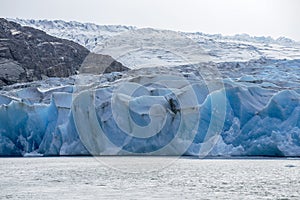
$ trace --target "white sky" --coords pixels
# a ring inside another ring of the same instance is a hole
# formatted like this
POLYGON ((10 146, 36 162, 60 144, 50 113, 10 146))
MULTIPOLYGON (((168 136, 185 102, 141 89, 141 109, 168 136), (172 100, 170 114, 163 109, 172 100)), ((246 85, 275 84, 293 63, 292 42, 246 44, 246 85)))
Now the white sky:
POLYGON ((0 0, 0 17, 16 17, 30 19, 60 19, 68 21, 93 22, 99 24, 112 24, 131 25, 139 27, 148 27, 177 30, 186 31, 197 31, 207 33, 221 33, 225 35, 233 35, 239 33, 247 33, 251 35, 262 36, 271 36, 275 38, 282 36, 288 37, 300 42, 300 0, 83 0, 0 0))

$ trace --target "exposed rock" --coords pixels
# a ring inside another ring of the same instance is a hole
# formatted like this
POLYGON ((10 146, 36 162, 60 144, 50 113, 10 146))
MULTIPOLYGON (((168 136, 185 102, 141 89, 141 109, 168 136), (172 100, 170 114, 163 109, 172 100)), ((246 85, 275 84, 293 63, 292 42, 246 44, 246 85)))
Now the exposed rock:
POLYGON ((98 54, 90 53, 85 59, 83 63, 82 62, 82 66, 80 69, 80 73, 89 73, 93 74, 110 73, 114 71, 123 71, 128 70, 128 68, 123 66, 121 63, 115 60, 110 56, 106 55, 102 55, 98 54))
POLYGON ((87 58, 93 57, 91 61, 89 58, 86 62, 85 59, 90 53, 88 49, 74 42, 58 38, 48 35, 44 32, 30 27, 22 26, 16 23, 0 18, 0 86, 7 85, 19 82, 25 82, 29 81, 40 80, 46 77, 67 77, 75 74, 79 71, 83 71, 97 74, 105 72, 120 71, 127 69, 120 63, 116 61, 109 56, 93 54, 87 58), (79 70, 84 61, 85 70, 79 70), (92 62, 96 60, 96 64, 92 62), (97 70, 105 69, 101 71, 97 70))
POLYGON ((20 81, 18 80, 22 80, 22 77, 25 72, 24 68, 21 67, 19 63, 10 59, 4 59, 0 58, 0 77, 1 83, 0 81, 0 86, 11 84, 20 81))

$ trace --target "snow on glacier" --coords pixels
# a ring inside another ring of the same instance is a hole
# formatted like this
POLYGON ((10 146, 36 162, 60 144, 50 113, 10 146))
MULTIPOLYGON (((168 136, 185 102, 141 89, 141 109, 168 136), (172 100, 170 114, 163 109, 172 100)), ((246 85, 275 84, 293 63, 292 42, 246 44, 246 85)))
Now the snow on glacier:
MULTIPOLYGON (((176 40, 170 41, 173 35, 171 31, 165 30, 157 30, 149 28, 141 29, 129 26, 103 25, 99 25, 88 23, 72 22, 67 22, 60 20, 50 21, 46 20, 7 19, 16 22, 24 26, 30 26, 44 31, 53 36, 74 41, 84 46, 93 52, 100 53, 106 53, 130 68, 139 68, 146 65, 149 67, 156 65, 164 66, 167 64, 184 64, 184 62, 171 52, 159 49, 146 49, 153 44, 158 44, 156 39, 165 39, 169 40, 169 45, 175 46, 176 40), (127 35, 134 34, 136 37, 136 31, 143 32, 144 35, 151 35, 155 37, 148 37, 148 42, 143 44, 144 49, 142 48, 136 51, 131 52, 124 55, 118 54, 115 57, 114 54, 122 49, 121 53, 127 52, 123 48, 127 49, 128 45, 132 45, 137 42, 127 35), (165 36, 169 35, 169 38, 159 38, 159 35, 155 36, 156 32, 161 32, 161 36, 165 36)), ((281 37, 277 39, 269 37, 262 37, 250 36, 246 34, 240 34, 232 36, 224 36, 220 34, 207 34, 199 32, 192 33, 176 32, 190 39, 199 45, 205 51, 209 54, 209 59, 206 61, 222 62, 226 61, 230 62, 243 61, 248 61, 252 59, 258 59, 264 57, 271 59, 300 59, 300 44, 290 39, 281 37)), ((188 44, 182 46, 189 48, 188 44)))
MULTIPOLYGON (((169 72, 178 70, 183 75, 185 82, 168 80, 168 85, 161 84, 162 76, 157 72, 158 68, 142 69, 121 73, 114 73, 97 76, 80 75, 67 78, 52 78, 47 80, 4 87, 0 94, 0 156, 61 155, 87 155, 91 153, 98 155, 125 155, 129 154, 166 155, 182 155, 245 156, 257 155, 272 156, 300 156, 300 93, 298 79, 291 74, 289 78, 285 77, 285 73, 274 74, 269 77, 256 73, 234 78, 234 74, 229 78, 224 72, 223 77, 224 88, 219 86, 214 91, 210 91, 206 83, 198 79, 196 68, 177 67, 164 69, 169 72), (212 133, 211 119, 215 119, 214 124, 222 129, 219 134, 212 133), (125 87, 119 93, 114 90, 125 81, 133 87, 125 87), (271 83, 274 75, 280 82, 273 82, 279 87, 265 86, 262 83, 271 83), (197 99, 194 103, 186 104, 191 99, 197 99), (227 101, 215 101, 224 97, 227 101), (224 119, 220 112, 223 108, 224 119), (189 93, 194 91, 194 97, 189 93), (148 76, 139 76, 146 73, 148 76), (143 138, 143 129, 145 133, 143 138)), ((298 61, 277 61, 275 69, 280 71, 288 65, 297 70, 296 66, 300 66, 298 61)), ((264 60, 262 64, 255 64, 256 68, 267 66, 265 70, 269 71, 268 66, 273 66, 273 60, 264 60)), ((246 63, 240 63, 236 70, 237 75, 241 71, 246 63)), ((237 63, 222 63, 229 68, 233 68, 237 63)))

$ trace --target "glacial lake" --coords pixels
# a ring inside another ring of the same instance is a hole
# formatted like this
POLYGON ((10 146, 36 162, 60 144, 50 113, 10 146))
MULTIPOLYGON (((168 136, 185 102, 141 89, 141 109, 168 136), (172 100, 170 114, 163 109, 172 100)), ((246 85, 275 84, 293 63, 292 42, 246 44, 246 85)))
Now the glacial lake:
POLYGON ((300 159, 251 158, 247 159, 201 159, 165 157, 114 157, 60 157, 0 158, 0 199, 119 199, 231 199, 300 199, 300 159))

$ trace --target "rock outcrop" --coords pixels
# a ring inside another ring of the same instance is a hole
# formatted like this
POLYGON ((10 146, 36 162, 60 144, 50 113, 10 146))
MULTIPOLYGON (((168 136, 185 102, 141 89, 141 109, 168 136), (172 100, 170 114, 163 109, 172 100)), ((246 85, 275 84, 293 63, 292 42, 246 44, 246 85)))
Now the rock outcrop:
POLYGON ((30 27, 22 26, 14 22, 7 21, 6 19, 0 18, 0 86, 9 85, 14 83, 40 80, 46 77, 67 77, 75 74, 79 72, 83 62, 85 63, 85 68, 90 68, 86 72, 97 74, 105 72, 120 71, 128 69, 120 63, 114 60, 109 56, 105 55, 93 54, 93 60, 101 60, 97 63, 109 63, 108 65, 102 66, 95 66, 95 64, 90 62, 84 62, 86 58, 90 53, 88 49, 74 42, 67 40, 54 37, 49 35, 42 31, 30 27), (91 70, 92 67, 88 65, 94 65, 95 69, 91 70), (105 69, 101 71, 97 71, 98 68, 105 69))

